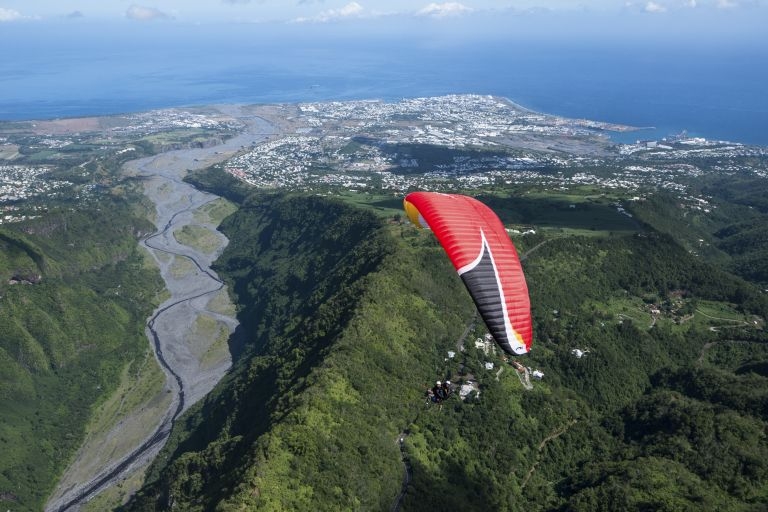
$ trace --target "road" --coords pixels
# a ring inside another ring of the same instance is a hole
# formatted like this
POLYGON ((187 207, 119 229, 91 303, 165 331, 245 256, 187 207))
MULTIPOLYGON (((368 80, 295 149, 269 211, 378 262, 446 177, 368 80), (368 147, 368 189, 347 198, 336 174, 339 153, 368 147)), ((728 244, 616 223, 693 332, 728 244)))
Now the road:
POLYGON ((540 462, 539 458, 546 444, 565 433, 569 428, 576 424, 578 420, 572 419, 567 424, 551 433, 547 436, 539 443, 537 452, 536 453, 536 460, 530 468, 523 480, 521 484, 521 490, 525 488, 540 462))
POLYGON ((407 492, 408 487, 412 479, 412 471, 409 460, 404 448, 404 443, 406 438, 409 434, 405 431, 402 431, 398 436, 396 441, 400 449, 402 462, 404 466, 404 474, 400 492, 394 501, 390 512, 399 512, 403 500, 407 492))
POLYGON ((212 226, 193 216, 195 210, 218 197, 198 190, 182 180, 188 170, 203 168, 226 159, 242 148, 263 140, 273 133, 274 127, 263 119, 246 115, 238 106, 226 106, 221 111, 242 120, 247 125, 239 135, 218 146, 173 151, 129 162, 123 167, 126 174, 146 178, 145 193, 155 203, 157 232, 140 241, 156 261, 171 297, 157 308, 147 322, 146 332, 157 359, 166 376, 165 394, 171 396, 164 413, 155 418, 133 421, 129 418, 119 422, 105 438, 112 439, 121 436, 128 428, 144 430, 135 444, 105 457, 103 451, 104 440, 84 445, 58 485, 46 507, 46 511, 78 510, 83 503, 151 462, 163 446, 177 417, 211 390, 231 367, 231 358, 227 352, 212 361, 207 353, 210 348, 191 341, 198 318, 202 315, 210 317, 233 334, 237 324, 236 318, 218 312, 209 305, 212 298, 219 294, 224 285, 210 267, 227 244, 227 239, 212 226), (179 243, 172 233, 184 226, 199 226, 214 232, 219 241, 217 249, 207 252, 179 243), (189 271, 179 272, 179 260, 184 260, 189 271))

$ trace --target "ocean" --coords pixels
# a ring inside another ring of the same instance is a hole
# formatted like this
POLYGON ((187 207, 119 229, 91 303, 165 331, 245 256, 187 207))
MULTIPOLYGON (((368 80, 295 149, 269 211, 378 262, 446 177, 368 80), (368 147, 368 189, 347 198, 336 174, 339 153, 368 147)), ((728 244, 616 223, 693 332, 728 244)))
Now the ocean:
POLYGON ((321 33, 300 26, 276 31, 257 25, 183 28, 172 25, 88 30, 53 25, 45 30, 7 24, 0 31, 0 48, 11 49, 0 52, 0 120, 24 120, 126 113, 166 107, 226 103, 278 103, 361 99, 396 99, 458 93, 497 94, 533 110, 560 115, 650 128, 624 137, 652 139, 687 131, 689 135, 768 146, 768 45, 679 44, 648 40, 564 42, 550 39, 421 37, 409 33, 397 36, 321 33))

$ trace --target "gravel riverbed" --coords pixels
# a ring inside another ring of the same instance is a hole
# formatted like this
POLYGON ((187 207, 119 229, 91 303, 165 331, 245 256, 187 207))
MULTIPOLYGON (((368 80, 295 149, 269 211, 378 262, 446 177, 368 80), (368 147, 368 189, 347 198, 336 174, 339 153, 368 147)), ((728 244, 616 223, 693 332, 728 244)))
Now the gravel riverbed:
POLYGON ((182 180, 189 170, 203 168, 226 159, 242 148, 258 143, 273 133, 273 125, 237 106, 216 107, 223 113, 239 119, 246 126, 238 135, 214 147, 176 150, 126 163, 123 169, 127 174, 146 178, 145 193, 155 203, 157 231, 141 241, 158 265, 170 297, 157 308, 147 322, 147 336, 166 378, 165 388, 161 394, 144 402, 139 411, 117 419, 111 428, 88 438, 59 482, 46 507, 47 511, 77 510, 96 495, 148 466, 163 446, 178 415, 207 394, 231 367, 231 356, 226 346, 221 346, 221 336, 202 337, 197 327, 204 316, 210 333, 232 334, 237 326, 237 320, 227 311, 224 285, 210 267, 227 244, 227 238, 195 211, 218 197, 198 190, 182 180), (205 250, 180 243, 173 234, 186 226, 209 230, 219 242, 205 250))

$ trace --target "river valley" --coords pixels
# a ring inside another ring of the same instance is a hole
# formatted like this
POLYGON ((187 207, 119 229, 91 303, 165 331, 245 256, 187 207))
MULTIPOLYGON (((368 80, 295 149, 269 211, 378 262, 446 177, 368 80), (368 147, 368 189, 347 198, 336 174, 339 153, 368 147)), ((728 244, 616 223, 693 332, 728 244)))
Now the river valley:
POLYGON ((205 206, 217 200, 217 196, 197 190, 182 180, 188 171, 206 167, 225 160, 241 149, 263 140, 274 132, 274 126, 264 119, 248 115, 240 106, 226 106, 219 109, 244 124, 244 128, 238 135, 212 147, 175 150, 125 163, 123 170, 127 175, 145 178, 145 193, 155 205, 154 221, 157 231, 140 241, 160 270, 169 297, 159 305, 147 322, 146 332, 155 357, 165 376, 165 384, 161 392, 144 400, 138 406, 115 417, 109 427, 89 435, 58 484, 46 507, 47 511, 78 510, 104 490, 117 485, 126 487, 118 494, 126 496, 165 443, 177 417, 211 390, 231 366, 231 356, 227 342, 238 325, 224 285, 210 267, 227 244, 227 238, 216 230, 216 225, 205 212, 205 206), (185 233, 203 234, 206 244, 191 244, 181 235, 185 233))

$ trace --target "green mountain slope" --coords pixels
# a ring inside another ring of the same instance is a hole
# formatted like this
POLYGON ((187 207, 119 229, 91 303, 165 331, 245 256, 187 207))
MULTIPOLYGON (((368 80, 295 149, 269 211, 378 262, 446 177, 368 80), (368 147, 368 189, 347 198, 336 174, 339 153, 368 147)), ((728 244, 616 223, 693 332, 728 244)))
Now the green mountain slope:
POLYGON ((232 239, 216 270, 235 278, 233 288, 243 309, 240 317, 250 338, 248 349, 228 379, 186 420, 185 431, 172 439, 168 452, 178 458, 165 469, 156 468, 155 475, 164 475, 130 507, 138 510, 175 502, 179 507, 204 510, 222 501, 236 507, 256 505, 276 510, 313 508, 318 502, 367 509, 381 509, 399 490, 402 470, 395 438, 422 405, 423 386, 432 380, 443 356, 437 347, 448 345, 472 313, 471 304, 440 250, 430 239, 420 240, 412 258, 403 259, 396 242, 402 227, 388 227, 368 212, 313 197, 257 198, 222 226, 232 239), (442 277, 434 283, 427 268, 438 268, 442 277))
POLYGON ((688 205, 668 193, 656 193, 645 201, 634 203, 631 209, 637 216, 657 230, 674 235, 681 244, 695 253, 727 266, 732 272, 764 287, 768 285, 768 216, 768 207, 765 199, 768 195, 768 183, 762 176, 736 175, 722 175, 716 173, 702 178, 697 185, 711 203, 705 209, 688 205))
POLYGON ((767 504, 765 429, 768 425, 761 390, 766 388, 763 322, 768 310, 766 298, 757 288, 692 256, 670 237, 649 230, 631 235, 551 238, 524 262, 535 318, 535 350, 520 362, 542 370, 546 377, 527 392, 511 366, 475 347, 472 339, 485 333, 481 326, 472 327, 474 309, 460 281, 430 233, 380 219, 364 209, 313 196, 252 195, 223 226, 231 241, 216 269, 228 279, 236 297, 246 343, 230 375, 179 423, 163 453, 156 461, 145 487, 124 510, 389 510, 393 505, 405 510, 693 510, 701 507, 744 511, 767 504), (441 408, 425 404, 424 391, 437 379, 447 378, 458 384, 476 381, 480 390, 465 401, 453 397, 441 408), (469 337, 455 359, 447 358, 469 326, 469 337), (405 473, 402 455, 408 459, 408 483, 403 500, 397 501, 405 473), (579 359, 571 352, 577 348, 587 353, 579 359), (696 457, 701 451, 718 456, 696 457))
POLYGON ((144 355, 148 348, 143 326, 162 284, 157 273, 147 268, 136 242, 139 235, 152 229, 150 223, 133 215, 126 202, 104 198, 99 203, 77 211, 64 211, 22 224, 0 228, 0 411, 0 496, 0 508, 24 511, 41 510, 58 477, 81 442, 93 407, 116 388, 122 369, 144 355))

